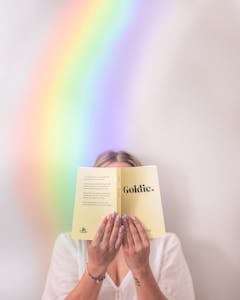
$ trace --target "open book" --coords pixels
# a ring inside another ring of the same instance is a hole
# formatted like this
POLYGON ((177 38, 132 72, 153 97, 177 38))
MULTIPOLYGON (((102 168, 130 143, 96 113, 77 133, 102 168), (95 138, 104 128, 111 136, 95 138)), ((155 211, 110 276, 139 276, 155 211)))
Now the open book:
POLYGON ((72 239, 92 240, 103 218, 114 211, 121 215, 125 214, 131 216, 136 216, 142 223, 150 238, 155 238, 164 235, 165 229, 157 170, 157 166, 143 166, 139 167, 86 167, 80 167, 78 171, 76 193, 75 203, 73 216, 72 233, 72 239))

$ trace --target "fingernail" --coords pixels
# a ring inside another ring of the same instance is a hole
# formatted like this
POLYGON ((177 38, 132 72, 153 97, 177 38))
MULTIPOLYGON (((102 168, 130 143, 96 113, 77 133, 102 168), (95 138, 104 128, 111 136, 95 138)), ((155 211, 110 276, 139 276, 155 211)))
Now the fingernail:
POLYGON ((128 217, 125 213, 122 217, 123 221, 126 222, 127 222, 128 218, 128 217))
POLYGON ((119 231, 120 233, 124 231, 124 226, 122 224, 119 229, 119 231))
POLYGON ((120 221, 120 217, 121 216, 117 215, 116 220, 116 222, 119 222, 120 221))
POLYGON ((115 212, 111 212, 113 213, 110 213, 107 217, 108 220, 115 217, 115 212))
POLYGON ((131 219, 134 221, 136 221, 136 217, 135 216, 131 216, 131 219))

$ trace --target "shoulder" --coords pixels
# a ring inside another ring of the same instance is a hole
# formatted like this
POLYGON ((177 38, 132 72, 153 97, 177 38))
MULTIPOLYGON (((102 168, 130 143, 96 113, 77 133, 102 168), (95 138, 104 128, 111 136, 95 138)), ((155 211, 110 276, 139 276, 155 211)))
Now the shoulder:
POLYGON ((69 254, 76 255, 79 251, 83 253, 86 247, 86 241, 80 240, 76 240, 72 239, 71 234, 70 232, 63 232, 65 233, 60 233, 57 237, 54 244, 54 250, 57 251, 61 251, 68 252, 69 254))
POLYGON ((55 241, 55 245, 63 245, 71 247, 76 247, 79 241, 75 240, 74 241, 71 237, 71 233, 69 232, 63 232, 65 233, 60 233, 57 237, 55 241))
POLYGON ((151 240, 151 244, 150 253, 152 262, 160 263, 161 267, 161 272, 162 272, 167 269, 169 270, 173 270, 176 268, 185 268, 185 260, 180 240, 176 234, 174 233, 166 233, 164 236, 151 240))
POLYGON ((172 233, 168 232, 168 234, 167 232, 163 238, 164 243, 166 248, 169 249, 179 247, 181 247, 181 243, 179 238, 176 233, 172 233))
POLYGON ((168 248, 177 247, 181 247, 181 243, 179 238, 175 233, 167 232, 166 234, 161 237, 157 238, 151 240, 151 244, 155 246, 161 246, 165 248, 165 249, 168 248))
POLYGON ((150 263, 154 274, 157 279, 160 280, 163 268, 168 264, 172 264, 172 263, 177 252, 181 252, 181 247, 179 239, 175 233, 173 233, 167 232, 166 234, 161 237, 153 239, 150 240, 150 263))
POLYGON ((181 252, 182 247, 181 244, 179 237, 174 233, 167 232, 164 236, 157 238, 151 240, 151 252, 155 255, 157 254, 162 256, 166 256, 171 253, 171 254, 175 252, 181 252))

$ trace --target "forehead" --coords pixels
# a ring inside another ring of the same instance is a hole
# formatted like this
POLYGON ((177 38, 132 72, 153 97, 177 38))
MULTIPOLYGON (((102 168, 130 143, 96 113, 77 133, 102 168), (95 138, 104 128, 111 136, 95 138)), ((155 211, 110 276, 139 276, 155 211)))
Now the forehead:
POLYGON ((132 167, 132 166, 125 162, 114 162, 107 164, 103 165, 103 167, 132 167))

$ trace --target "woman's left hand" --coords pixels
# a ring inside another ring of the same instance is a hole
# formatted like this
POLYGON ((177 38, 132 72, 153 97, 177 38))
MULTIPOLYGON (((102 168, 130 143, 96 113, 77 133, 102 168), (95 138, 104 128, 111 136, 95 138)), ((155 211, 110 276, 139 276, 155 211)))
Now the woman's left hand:
POLYGON ((130 217, 124 216, 123 221, 125 229, 125 234, 123 240, 122 246, 125 259, 126 263, 131 271, 134 273, 137 273, 146 270, 149 266, 150 242, 146 232, 141 223, 136 217, 130 217))

